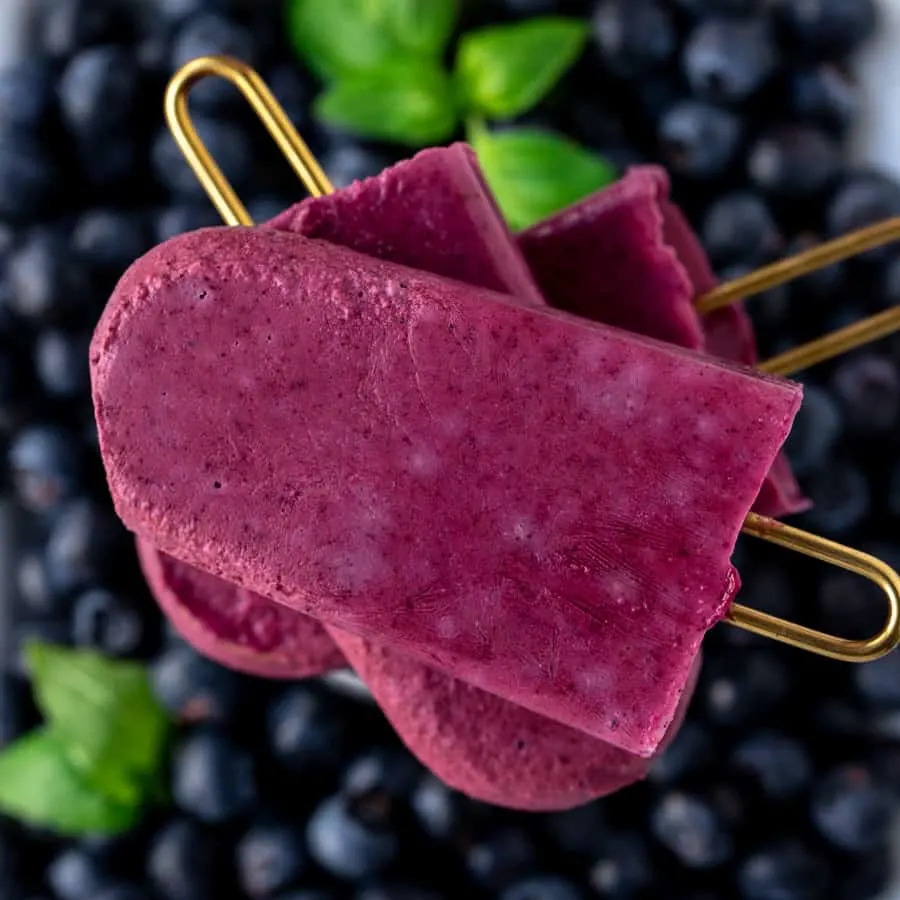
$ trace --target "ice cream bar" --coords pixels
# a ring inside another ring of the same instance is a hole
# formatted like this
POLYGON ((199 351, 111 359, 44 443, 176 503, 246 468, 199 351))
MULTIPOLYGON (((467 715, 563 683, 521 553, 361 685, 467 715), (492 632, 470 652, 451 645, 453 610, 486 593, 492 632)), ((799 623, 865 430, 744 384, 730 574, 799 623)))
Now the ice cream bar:
MULTIPOLYGON (((702 247, 679 209, 668 200, 668 179, 661 167, 641 166, 629 170, 621 180, 519 235, 520 246, 549 304, 633 331, 752 366, 758 360, 751 322, 740 306, 732 306, 700 318, 694 308, 694 299, 717 285, 702 247)), ((757 513, 777 517, 807 509, 810 503, 803 496, 783 455, 778 456, 753 507, 757 513)))
POLYGON ((92 348, 92 375, 101 446, 114 499, 125 524, 167 553, 336 626, 385 642, 479 687, 639 755, 651 755, 671 722, 702 635, 724 612, 732 573, 728 559, 741 524, 799 404, 800 388, 548 309, 518 307, 501 296, 271 229, 211 229, 174 239, 148 253, 122 279, 97 329, 92 348))

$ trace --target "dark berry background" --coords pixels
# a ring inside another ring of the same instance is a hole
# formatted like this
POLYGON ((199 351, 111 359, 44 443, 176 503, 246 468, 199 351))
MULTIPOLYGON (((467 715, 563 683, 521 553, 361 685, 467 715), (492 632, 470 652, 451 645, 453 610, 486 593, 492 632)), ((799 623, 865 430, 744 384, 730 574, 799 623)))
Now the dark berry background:
MULTIPOLYGON (((7 900, 427 900, 445 897, 514 900, 713 900, 863 900, 878 895, 892 875, 888 836, 900 794, 900 655, 863 667, 826 662, 719 625, 710 636, 702 681, 684 729, 647 782, 568 814, 523 816, 472 803, 429 777, 406 753, 373 707, 319 684, 284 685, 238 676, 201 659, 169 632, 139 579, 129 539, 113 517, 103 481, 89 401, 85 349, 95 320, 122 268, 156 241, 218 220, 162 124, 161 95, 172 68, 197 55, 225 50, 258 66, 338 186, 375 172, 403 154, 313 125, 308 106, 316 87, 286 46, 277 2, 236 0, 45 0, 27 63, 0 71, 0 437, 4 502, 0 531, 0 744, 35 724, 36 714, 17 647, 25 634, 148 661, 158 696, 180 723, 170 782, 173 805, 124 838, 71 842, 0 820, 0 899, 7 900)), ((900 214, 900 185, 880 173, 848 167, 844 145, 858 102, 845 60, 875 27, 873 0, 471 0, 464 26, 561 11, 592 19, 592 43, 580 64, 529 119, 564 130, 617 162, 661 161, 723 278, 883 217, 900 214)), ((900 567, 899 342, 889 340, 806 373, 807 397, 790 443, 791 458, 817 506, 800 524, 868 549, 900 567)), ((764 354, 772 353, 900 301, 900 250, 889 247, 751 301, 764 354)), ((850 636, 863 636, 881 623, 879 593, 852 576, 746 542, 738 548, 748 604, 850 636)), ((198 128, 256 217, 262 220, 303 194, 257 124, 227 85, 209 83, 194 94, 198 128)))

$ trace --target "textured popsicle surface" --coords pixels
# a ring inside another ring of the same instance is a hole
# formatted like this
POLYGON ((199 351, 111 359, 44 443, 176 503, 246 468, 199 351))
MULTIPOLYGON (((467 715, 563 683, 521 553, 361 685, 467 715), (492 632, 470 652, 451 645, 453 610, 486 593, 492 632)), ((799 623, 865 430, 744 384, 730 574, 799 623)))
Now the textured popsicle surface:
POLYGON ((728 559, 739 528, 799 403, 799 386, 763 378, 554 312, 511 305, 502 298, 316 242, 264 229, 211 229, 175 239, 149 253, 126 274, 102 319, 91 350, 95 400, 105 462, 117 509, 128 526, 166 552, 340 627, 385 641, 487 690, 641 755, 652 754, 670 722, 704 631, 723 614, 732 571, 728 559))

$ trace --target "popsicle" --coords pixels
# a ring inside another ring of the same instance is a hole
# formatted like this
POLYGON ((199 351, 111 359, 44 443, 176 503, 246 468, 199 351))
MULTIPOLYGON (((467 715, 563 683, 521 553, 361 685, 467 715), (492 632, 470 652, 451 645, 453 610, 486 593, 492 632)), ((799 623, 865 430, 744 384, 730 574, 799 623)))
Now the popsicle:
MULTIPOLYGON (((703 317, 697 316, 692 300, 713 288, 717 283, 701 245, 680 210, 668 198, 669 183, 665 170, 651 165, 632 168, 620 181, 519 234, 519 243, 538 282, 551 305, 647 335, 749 365, 758 361, 751 320, 740 306, 733 305, 703 317), (633 279, 641 271, 648 290, 641 292, 641 303, 634 302, 633 279), (674 255, 679 265, 666 265, 665 257, 674 255)), ((752 509, 771 518, 799 512, 809 507, 782 453, 778 455, 752 509)))
POLYGON ((389 643, 477 686, 642 756, 654 752, 672 719, 703 632, 724 612, 732 572, 728 559, 738 530, 800 402, 797 387, 547 309, 520 307, 494 294, 274 230, 211 230, 175 239, 149 253, 124 276, 94 336, 92 370, 102 449, 117 510, 132 530, 185 561, 335 625, 389 643))

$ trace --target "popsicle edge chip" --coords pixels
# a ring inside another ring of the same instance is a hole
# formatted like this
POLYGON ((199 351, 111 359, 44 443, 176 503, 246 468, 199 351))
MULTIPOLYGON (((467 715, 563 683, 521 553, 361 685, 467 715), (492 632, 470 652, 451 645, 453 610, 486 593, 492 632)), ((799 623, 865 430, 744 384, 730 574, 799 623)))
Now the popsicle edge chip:
POLYGON ((668 727, 703 632, 725 612, 730 553, 736 534, 799 403, 799 388, 547 310, 517 308, 502 297, 307 240, 262 229, 210 230, 175 239, 148 254, 125 275, 102 319, 91 350, 95 400, 105 463, 119 513, 130 528, 181 559, 341 627, 386 640, 456 676, 641 755, 651 755, 668 727), (504 515, 521 501, 551 503, 553 519, 537 520, 544 555, 520 548, 535 536, 515 523, 500 566, 484 541, 498 523, 459 532, 455 554, 439 543, 479 507, 486 489, 496 492, 491 509, 504 515), (391 554, 376 552, 357 526, 372 504, 371 489, 348 493, 337 510, 327 483, 353 486, 361 462, 380 477, 402 479, 405 522, 391 524, 391 554), (615 594, 641 605, 652 566, 664 567, 667 576, 652 586, 655 653, 628 659, 638 634, 619 641, 612 659, 598 660, 597 650, 608 650, 616 611, 596 599, 615 572, 615 594), (452 497, 441 480, 425 492, 389 459, 390 429, 420 425, 420 451, 456 454, 452 497), (651 480, 627 454, 679 436, 673 420, 694 436, 667 448, 687 480, 666 472, 651 480), (622 719, 602 721, 599 663, 626 683, 636 702, 622 719), (490 614, 456 607, 462 636, 442 637, 429 610, 449 597, 480 597, 490 614), (497 619, 523 635, 540 635, 537 660, 527 660, 497 619), (300 491, 285 508, 282 478, 319 479, 319 493, 300 491), (534 465, 576 447, 563 470, 564 483, 534 465), (373 428, 384 445, 361 461, 358 429, 373 428), (638 496, 616 497, 609 490, 614 458, 618 485, 627 471, 638 496), (665 414, 639 442, 636 427, 655 402, 665 414), (567 653, 546 660, 546 634, 565 636, 567 653), (427 510, 438 527, 423 536, 408 531, 427 510), (497 484, 496 464, 530 477, 497 484), (649 487, 676 491, 664 501, 647 502, 649 487), (616 381, 617 398, 583 387, 616 381), (622 557, 624 544, 645 556, 640 567, 622 557), (367 383, 374 346, 382 372, 367 383), (468 367, 446 365, 462 345, 468 367), (391 340, 413 327, 414 347, 391 340), (594 659, 593 685, 577 664, 594 659), (659 400, 662 385, 675 383, 679 394, 659 400), (402 539, 416 550, 400 558, 393 552, 402 539), (532 443, 524 457, 519 439, 528 426, 532 443), (322 438, 329 454, 304 456, 322 438), (461 427, 456 395, 469 397, 461 427), (288 379, 307 380, 302 389, 284 392, 288 379), (597 542, 604 528, 614 528, 619 539, 597 542), (652 686, 658 703, 637 702, 652 686), (348 384, 358 393, 336 405, 348 384), (248 407, 249 396, 276 402, 248 407), (250 509, 266 511, 259 522, 247 516, 250 509), (461 433, 442 436, 436 422, 461 433), (606 482, 596 467, 607 459, 606 482), (557 667, 549 680, 542 665, 557 667), (291 554, 282 543, 292 533, 291 554))

